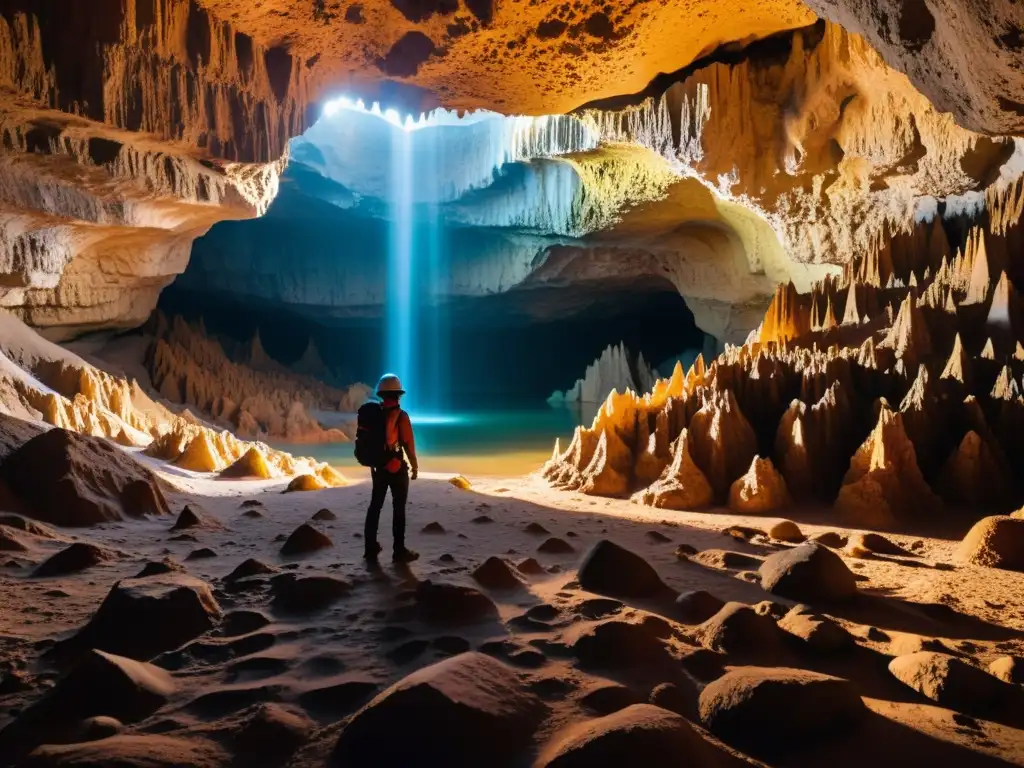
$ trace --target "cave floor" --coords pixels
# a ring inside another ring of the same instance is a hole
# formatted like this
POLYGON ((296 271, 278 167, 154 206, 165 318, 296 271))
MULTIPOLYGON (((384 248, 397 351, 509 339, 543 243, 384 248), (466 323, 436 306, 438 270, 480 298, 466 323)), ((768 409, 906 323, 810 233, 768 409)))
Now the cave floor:
MULTIPOLYGON (((177 688, 168 703, 128 733, 220 740, 245 707, 272 701, 304 711, 318 729, 287 765, 324 765, 343 720, 371 696, 409 673, 461 649, 481 648, 515 665, 524 650, 543 650, 519 665, 523 681, 540 689, 546 680, 560 680, 547 698, 552 714, 536 734, 534 745, 509 764, 528 766, 555 729, 595 715, 581 701, 594 686, 612 681, 625 685, 643 702, 657 681, 644 670, 579 668, 562 642, 589 622, 580 606, 593 597, 576 583, 576 563, 593 542, 607 538, 643 556, 675 591, 706 590, 722 600, 755 604, 774 597, 749 580, 758 560, 722 557, 714 549, 761 558, 787 545, 723 535, 732 524, 765 529, 778 519, 651 509, 620 501, 553 491, 536 475, 514 478, 474 478, 470 492, 451 486, 447 475, 427 474, 412 484, 407 541, 422 557, 407 568, 382 557, 379 568, 361 561, 363 514, 371 490, 367 482, 316 492, 281 494, 281 482, 213 481, 182 472, 167 477, 181 489, 169 497, 175 516, 185 504, 196 505, 225 528, 189 530, 192 540, 175 540, 171 519, 132 521, 60 532, 69 538, 101 544, 120 553, 116 560, 68 577, 29 578, 33 566, 67 544, 37 538, 0 571, 0 668, 21 668, 29 682, 27 690, 0 696, 0 726, 54 683, 58 673, 42 664, 38 655, 55 639, 85 624, 116 580, 135 575, 145 562, 170 557, 185 564, 188 573, 212 584, 223 611, 259 611, 269 619, 260 651, 212 653, 227 642, 213 633, 155 661, 173 671, 177 688), (535 557, 547 572, 527 577, 525 588, 506 592, 483 589, 499 607, 500 622, 440 628, 423 624, 408 612, 409 590, 425 578, 476 586, 470 572, 492 554, 512 560, 535 557), (250 556, 274 567, 344 579, 353 588, 327 610, 307 615, 277 615, 271 606, 268 584, 241 593, 224 590, 224 577, 250 556), (332 540, 333 546, 294 560, 279 553, 281 539, 324 507, 337 519, 312 523, 332 540), (548 535, 526 532, 528 523, 538 523, 574 550, 556 556, 536 551, 548 535), (367 694, 341 703, 315 693, 343 683, 360 683, 367 694), (554 607, 550 621, 524 622, 516 617, 543 603, 554 607), (245 517, 239 504, 248 498, 260 501, 263 518, 245 517), (673 552, 684 543, 706 554, 690 559, 678 559, 673 552), (213 549, 215 557, 185 559, 200 546, 213 549), (423 526, 436 521, 444 533, 422 533, 423 526)), ((960 530, 888 536, 911 555, 843 559, 860 578, 858 599, 839 611, 826 611, 856 636, 857 654, 839 660, 788 652, 755 660, 759 666, 791 666, 827 672, 856 682, 872 718, 825 739, 790 744, 781 754, 759 758, 775 766, 862 765, 867 759, 877 766, 1024 765, 1024 726, 1016 715, 989 719, 961 715, 921 697, 887 672, 889 658, 911 647, 939 648, 984 666, 1000 655, 1024 656, 1024 574, 951 563, 960 530)), ((670 607, 625 600, 615 618, 636 621, 652 612, 673 620, 675 650, 694 650, 693 626, 676 623, 670 607)), ((827 512, 792 512, 805 535, 848 531, 828 523, 827 512)), ((390 549, 390 504, 382 514, 381 544, 390 549)))

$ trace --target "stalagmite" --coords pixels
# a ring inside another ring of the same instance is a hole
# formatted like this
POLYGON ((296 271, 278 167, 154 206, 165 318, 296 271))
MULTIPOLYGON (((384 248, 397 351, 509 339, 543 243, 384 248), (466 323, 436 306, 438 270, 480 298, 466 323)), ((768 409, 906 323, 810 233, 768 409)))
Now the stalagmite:
POLYGON ((959 382, 968 386, 971 379, 971 364, 970 359, 967 355, 962 343, 959 332, 957 333, 954 340, 953 348, 941 375, 941 379, 951 379, 959 382))
POLYGON ((727 388, 724 392, 711 394, 701 409, 694 414, 688 426, 694 460, 706 475, 715 491, 716 497, 725 501, 731 482, 745 472, 757 450, 757 439, 751 426, 743 414, 731 390, 727 388))
POLYGON ((732 483, 728 500, 730 509, 744 514, 765 514, 782 508, 791 503, 786 483, 782 476, 775 468, 770 459, 755 456, 747 472, 732 483))
POLYGON ((915 516, 926 516, 940 506, 938 500, 923 478, 919 470, 913 445, 907 436, 903 426, 901 415, 892 411, 883 402, 876 427, 850 461, 850 466, 835 504, 837 511, 844 515, 854 524, 866 528, 891 529, 897 526, 900 520, 915 516))
POLYGON ((690 453, 688 432, 684 430, 674 443, 672 462, 659 479, 645 489, 634 494, 633 501, 655 507, 680 510, 696 510, 708 506, 713 500, 714 492, 707 478, 694 462, 690 453))

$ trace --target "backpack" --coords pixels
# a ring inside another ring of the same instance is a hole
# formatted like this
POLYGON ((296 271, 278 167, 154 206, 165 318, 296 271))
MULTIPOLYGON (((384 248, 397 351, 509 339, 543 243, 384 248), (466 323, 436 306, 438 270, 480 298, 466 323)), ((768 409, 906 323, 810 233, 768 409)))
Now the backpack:
POLYGON ((355 442, 355 458, 361 465, 373 468, 381 467, 394 457, 393 452, 387 447, 386 428, 387 414, 381 403, 370 401, 361 406, 357 413, 357 428, 355 442))

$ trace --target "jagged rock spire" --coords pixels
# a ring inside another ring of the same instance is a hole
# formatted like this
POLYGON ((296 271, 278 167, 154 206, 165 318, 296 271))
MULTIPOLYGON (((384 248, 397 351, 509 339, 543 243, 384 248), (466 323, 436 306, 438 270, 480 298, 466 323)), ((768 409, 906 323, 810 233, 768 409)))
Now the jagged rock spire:
POLYGON ((953 348, 941 375, 940 379, 953 379, 963 384, 968 384, 970 377, 970 360, 963 346, 959 332, 957 333, 954 340, 953 348))
POLYGON ((931 338, 924 318, 909 292, 901 304, 899 312, 893 324, 881 346, 892 349, 898 359, 904 360, 907 365, 915 365, 931 352, 931 338))

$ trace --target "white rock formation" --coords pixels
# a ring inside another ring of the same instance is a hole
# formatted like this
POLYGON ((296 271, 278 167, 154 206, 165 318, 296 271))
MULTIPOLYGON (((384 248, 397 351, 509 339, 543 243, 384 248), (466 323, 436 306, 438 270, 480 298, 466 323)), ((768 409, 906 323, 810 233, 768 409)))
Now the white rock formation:
POLYGON ((644 392, 649 390, 657 378, 655 371, 647 364, 641 352, 634 365, 631 365, 631 355, 623 342, 617 346, 609 345, 598 359, 588 367, 583 378, 576 381, 572 388, 563 393, 556 390, 548 400, 548 404, 555 405, 566 403, 599 403, 604 401, 613 389, 621 393, 628 389, 634 392, 644 392))

